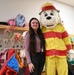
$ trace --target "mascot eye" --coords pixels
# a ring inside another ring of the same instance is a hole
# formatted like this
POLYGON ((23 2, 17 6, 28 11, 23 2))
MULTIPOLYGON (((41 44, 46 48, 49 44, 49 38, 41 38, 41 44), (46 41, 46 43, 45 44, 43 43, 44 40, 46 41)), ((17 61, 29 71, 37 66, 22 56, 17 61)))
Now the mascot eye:
POLYGON ((55 15, 52 13, 50 13, 50 15, 55 15))
POLYGON ((49 15, 47 14, 46 12, 44 15, 45 17, 49 15))

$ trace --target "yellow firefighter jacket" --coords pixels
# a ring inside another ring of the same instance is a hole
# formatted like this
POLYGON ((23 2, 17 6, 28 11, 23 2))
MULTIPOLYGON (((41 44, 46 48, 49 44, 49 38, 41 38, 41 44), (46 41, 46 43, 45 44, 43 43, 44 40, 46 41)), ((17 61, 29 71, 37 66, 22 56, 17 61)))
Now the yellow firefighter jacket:
POLYGON ((42 32, 43 32, 46 44, 46 56, 52 56, 50 57, 54 56, 58 56, 61 57, 66 56, 67 52, 67 51, 71 49, 71 43, 70 38, 67 32, 64 27, 61 23, 59 23, 53 28, 47 28, 43 26, 42 28, 42 32))

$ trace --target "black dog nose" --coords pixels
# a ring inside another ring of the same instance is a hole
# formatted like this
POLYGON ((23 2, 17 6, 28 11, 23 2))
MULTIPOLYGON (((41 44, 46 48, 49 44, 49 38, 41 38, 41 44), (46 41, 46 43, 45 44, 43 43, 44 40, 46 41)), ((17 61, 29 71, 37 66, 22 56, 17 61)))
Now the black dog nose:
POLYGON ((49 16, 45 19, 50 20, 52 18, 49 16))

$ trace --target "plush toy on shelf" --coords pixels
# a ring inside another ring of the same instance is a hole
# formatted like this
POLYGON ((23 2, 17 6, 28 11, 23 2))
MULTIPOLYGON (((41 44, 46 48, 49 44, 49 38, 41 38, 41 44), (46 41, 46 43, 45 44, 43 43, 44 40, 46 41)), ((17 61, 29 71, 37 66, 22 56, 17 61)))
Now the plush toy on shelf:
POLYGON ((46 44, 46 48, 45 52, 46 54, 45 69, 45 75, 56 75, 56 70, 57 72, 57 74, 60 75, 68 75, 68 71, 67 58, 66 59, 67 53, 70 49, 71 51, 72 46, 71 48, 71 43, 70 38, 62 23, 59 13, 59 12, 52 3, 46 2, 48 3, 46 3, 43 5, 42 6, 41 12, 39 13, 40 17, 40 22, 42 26, 42 32, 43 32, 46 44))
POLYGON ((25 18, 24 15, 20 14, 18 14, 15 19, 17 27, 18 26, 22 26, 20 27, 24 26, 25 22, 25 18))

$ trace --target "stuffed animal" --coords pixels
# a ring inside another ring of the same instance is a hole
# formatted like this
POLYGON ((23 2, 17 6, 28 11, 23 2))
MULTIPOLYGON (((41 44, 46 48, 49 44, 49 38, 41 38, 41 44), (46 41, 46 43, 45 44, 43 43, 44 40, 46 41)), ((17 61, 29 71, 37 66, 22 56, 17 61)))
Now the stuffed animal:
POLYGON ((68 75, 68 69, 67 60, 66 56, 68 51, 72 48, 71 45, 70 38, 67 32, 62 24, 61 19, 59 13, 59 12, 52 3, 46 2, 48 3, 46 3, 43 5, 42 6, 41 12, 39 13, 40 17, 40 22, 42 26, 42 32, 43 32, 46 44, 46 48, 45 52, 46 56, 45 67, 45 72, 46 74, 44 75, 56 75, 56 71, 58 75, 68 75))
POLYGON ((14 29, 15 25, 16 27, 16 23, 15 19, 9 19, 8 22, 9 26, 10 24, 10 29, 14 29))
POLYGON ((15 19, 17 27, 18 26, 24 26, 25 22, 25 18, 24 15, 20 14, 18 14, 15 19))

